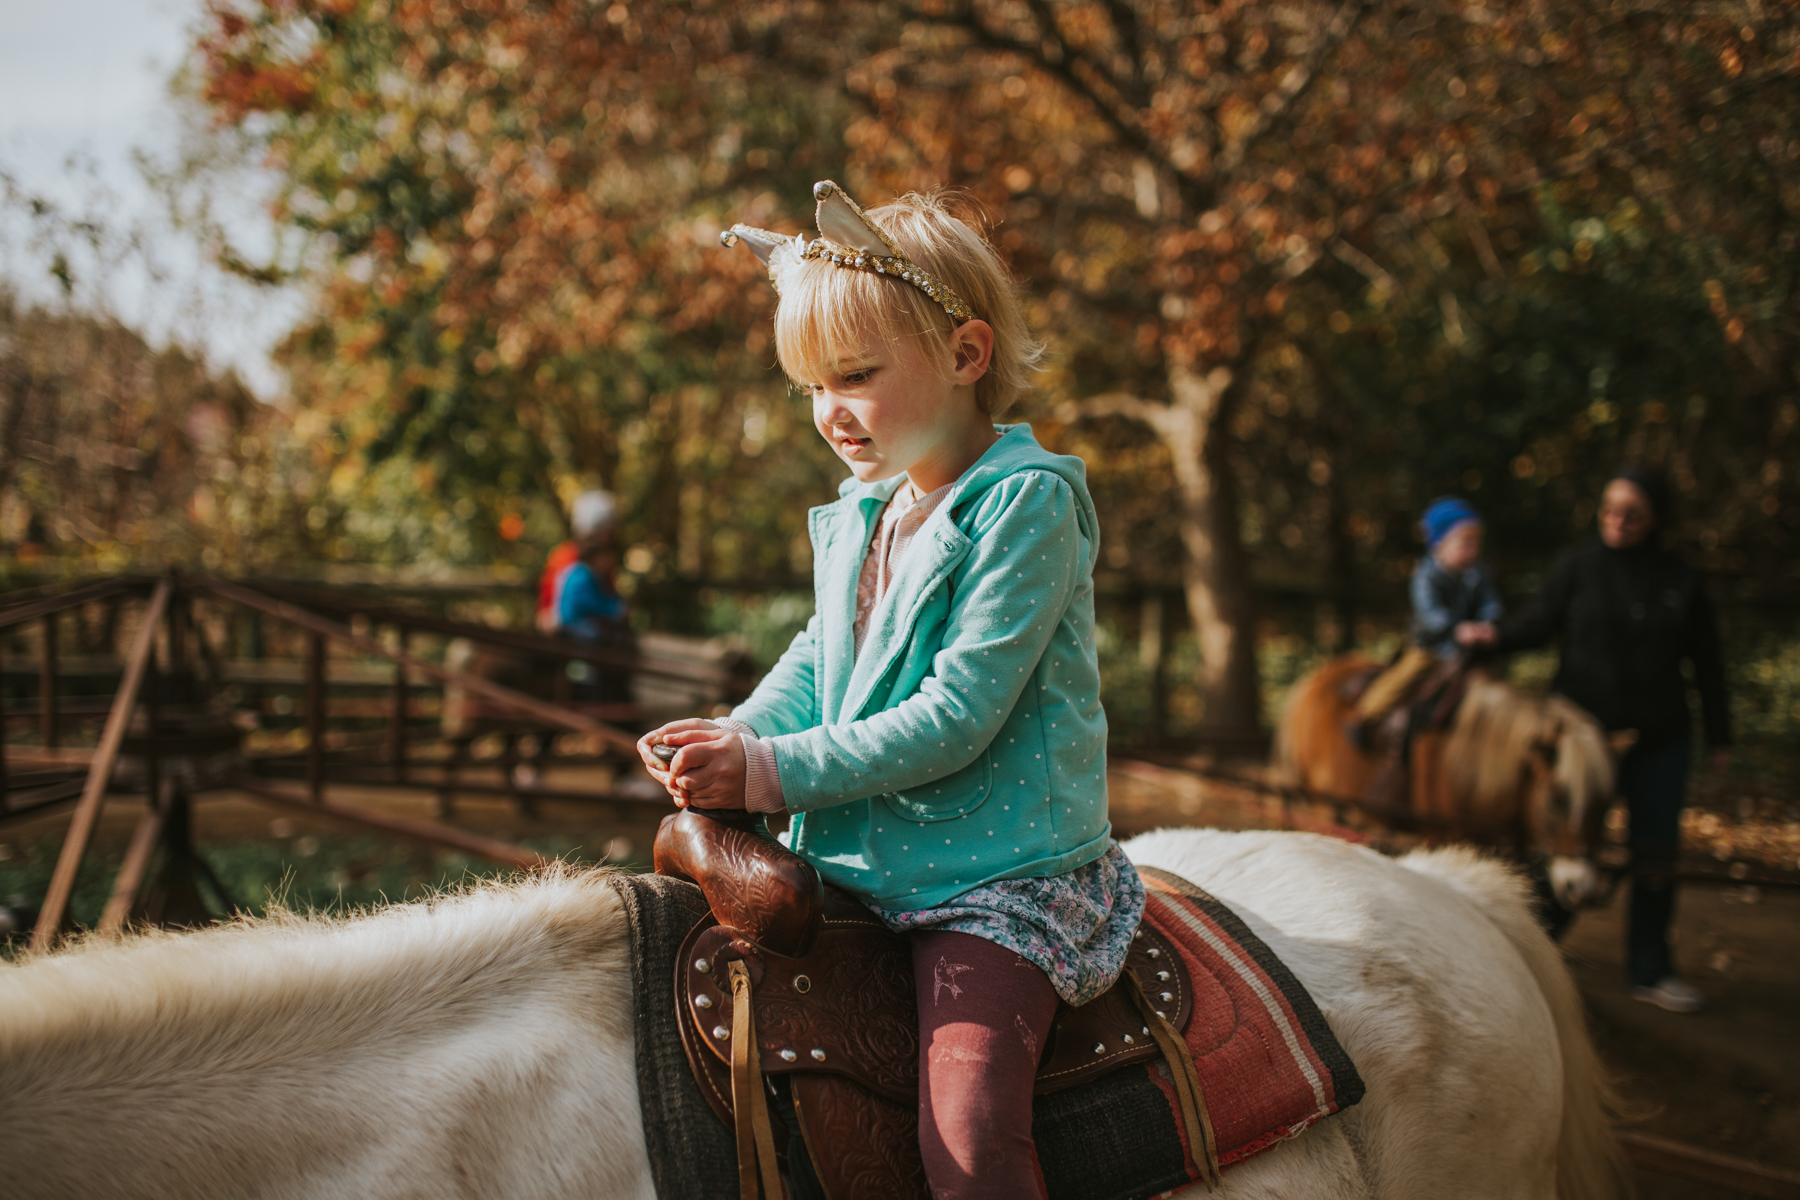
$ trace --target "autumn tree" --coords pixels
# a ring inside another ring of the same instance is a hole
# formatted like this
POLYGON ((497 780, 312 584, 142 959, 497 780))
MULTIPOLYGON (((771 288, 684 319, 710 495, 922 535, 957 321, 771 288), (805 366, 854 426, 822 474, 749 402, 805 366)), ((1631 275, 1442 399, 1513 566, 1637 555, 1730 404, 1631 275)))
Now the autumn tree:
POLYGON ((786 575, 803 503, 789 494, 823 487, 823 456, 783 447, 792 430, 765 336, 746 338, 773 299, 746 287, 755 267, 718 251, 717 232, 734 219, 772 219, 772 191, 800 192, 820 170, 817 148, 830 145, 831 108, 814 92, 792 97, 753 70, 754 48, 720 6, 608 8, 574 0, 529 5, 441 0, 306 1, 216 8, 202 51, 201 89, 221 122, 259 135, 285 183, 277 220, 309 238, 320 266, 314 312, 286 352, 300 392, 322 416, 344 504, 332 517, 365 544, 413 554, 434 526, 454 525, 471 560, 495 554, 537 520, 535 542, 557 536, 558 502, 583 482, 617 488, 632 506, 626 524, 664 573, 697 573, 717 552, 737 573, 786 575), (711 483, 766 472, 770 486, 749 497, 711 483))
POLYGON ((1479 240, 1440 220, 1377 247, 1387 281, 1357 297, 1319 294, 1308 344, 1372 427, 1353 441, 1360 495, 1400 489, 1416 501, 1440 490, 1470 490, 1489 508, 1501 555, 1537 567, 1549 546, 1589 528, 1602 474, 1627 456, 1664 465, 1683 494, 1681 537, 1708 566, 1765 589, 1785 573, 1798 528, 1780 448, 1794 436, 1794 329, 1796 123, 1791 12, 1637 6, 1573 21, 1531 49, 1541 62, 1490 63, 1459 80, 1467 95, 1498 90, 1497 72, 1532 73, 1568 90, 1545 136, 1558 151, 1483 208, 1479 240))
MULTIPOLYGON (((1707 133, 1736 105, 1769 114, 1794 70, 1794 14, 1724 8, 1696 18, 1677 6, 1305 3, 1188 5, 1077 0, 965 1, 874 8, 839 68, 866 115, 846 131, 870 177, 895 190, 929 180, 966 185, 1004 217, 1002 238, 1026 273, 1052 287, 1043 316, 1064 351, 1062 375, 1051 381, 1074 420, 1122 419, 1147 425, 1166 447, 1174 477, 1188 606, 1201 644, 1207 721, 1214 736, 1243 737, 1259 718, 1251 593, 1232 432, 1262 353, 1304 337, 1325 341, 1350 329, 1341 306, 1375 297, 1398 308, 1424 288, 1444 337, 1454 337, 1461 305, 1446 270, 1453 254, 1476 261, 1494 286, 1510 286, 1525 248, 1510 229, 1531 227, 1545 189, 1567 185, 1591 206, 1631 193, 1673 232, 1682 220, 1665 198, 1707 133)), ((786 44, 795 62, 818 59, 822 30, 805 28, 786 44)), ((1754 279, 1755 236, 1722 251, 1754 279)), ((1782 133, 1763 131, 1764 153, 1787 154, 1782 133)), ((1736 218, 1748 235, 1757 210, 1744 208, 1736 218)), ((1732 196, 1707 191, 1707 204, 1733 204, 1732 196)))
POLYGON ((61 565, 80 570, 173 566, 196 568, 238 566, 299 548, 289 535, 292 511, 282 500, 286 484, 275 467, 282 442, 279 420, 234 379, 209 370, 205 363, 177 346, 158 350, 112 319, 25 305, 0 288, 0 539, 9 545, 13 563, 31 570, 61 565))
MULTIPOLYGON (((1722 370, 1763 379, 1736 443, 1792 425, 1792 324, 1792 6, 1520 5, 999 0, 655 6, 390 0, 270 0, 216 11, 201 77, 219 119, 262 137, 289 184, 279 217, 314 238, 323 267, 316 316, 293 342, 293 364, 343 481, 348 520, 387 521, 365 488, 395 477, 497 529, 523 489, 547 496, 588 472, 631 495, 635 533, 687 577, 717 563, 779 565, 799 531, 792 515, 825 489, 832 465, 817 449, 754 455, 781 423, 806 438, 768 362, 769 291, 747 256, 720 255, 712 236, 733 219, 799 230, 811 180, 835 174, 865 197, 942 184, 959 185, 994 217, 998 241, 1031 284, 1034 321, 1058 347, 1036 411, 1050 437, 1088 440, 1172 478, 1174 555, 1200 645, 1206 722, 1216 738, 1253 737, 1260 713, 1247 530, 1280 507, 1245 493, 1263 471, 1328 493, 1326 523, 1344 539, 1383 535, 1346 480, 1389 484, 1391 514, 1410 509, 1413 488, 1481 472, 1524 482, 1557 457, 1531 440, 1568 438, 1597 398, 1566 383, 1602 364, 1572 350, 1528 419, 1497 435, 1500 402, 1447 393, 1493 382, 1499 358, 1564 326, 1562 305, 1629 303, 1674 337, 1710 325, 1722 370), (1514 434, 1528 443, 1488 464, 1514 434)), ((1612 340, 1629 318, 1589 323, 1590 341, 1612 340)), ((1119 485, 1112 508, 1157 509, 1119 485)))

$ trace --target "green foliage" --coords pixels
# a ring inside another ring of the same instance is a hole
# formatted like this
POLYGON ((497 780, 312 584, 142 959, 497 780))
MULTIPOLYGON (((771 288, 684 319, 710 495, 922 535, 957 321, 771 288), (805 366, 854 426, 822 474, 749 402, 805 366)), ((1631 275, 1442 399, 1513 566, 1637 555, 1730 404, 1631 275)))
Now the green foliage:
POLYGON ((1800 752, 1800 631, 1790 619, 1785 626, 1746 629, 1727 639, 1727 657, 1731 667, 1731 701, 1734 736, 1741 742, 1786 748, 1790 752, 1800 752))
MULTIPOLYGON (((1546 548, 1590 534, 1598 491, 1608 472, 1628 458, 1669 466, 1682 492, 1711 501, 1698 507, 1689 533, 1720 524, 1732 489, 1707 454, 1739 433, 1717 420, 1733 398, 1726 339, 1679 256, 1646 230, 1634 205, 1602 217, 1572 216, 1547 197, 1538 245, 1519 256, 1517 275, 1502 286, 1472 270, 1460 279, 1453 270, 1438 277, 1447 289, 1426 306, 1398 307, 1373 289, 1349 316, 1351 328, 1320 351, 1362 425, 1343 467, 1363 518, 1379 528, 1379 549, 1402 560, 1415 551, 1417 514, 1427 499, 1446 492, 1466 495, 1484 511, 1491 557, 1507 567, 1542 567, 1546 548)), ((1784 541, 1775 528, 1761 533, 1784 541)))
POLYGON ((768 670, 812 617, 814 602, 811 592, 779 592, 755 595, 720 593, 708 598, 705 608, 705 630, 711 634, 730 635, 743 640, 759 669, 768 670))
POLYGON ((728 533, 701 494, 756 480, 758 495, 781 500, 814 483, 819 456, 760 455, 784 406, 781 379, 767 370, 766 333, 746 338, 769 303, 742 312, 733 286, 756 272, 716 246, 718 229, 767 205, 765 188, 804 195, 839 119, 832 103, 741 70, 729 25, 701 12, 668 12, 622 23, 582 2, 516 6, 370 2, 255 6, 216 13, 198 86, 219 115, 241 130, 255 129, 286 178, 278 219, 310 240, 323 284, 316 316, 291 339, 285 358, 319 423, 308 435, 327 449, 318 466, 332 473, 332 501, 314 513, 333 556, 391 563, 504 561, 527 566, 560 537, 563 507, 581 486, 609 486, 624 496, 623 537, 653 580, 722 560, 741 574, 781 573, 804 504, 734 505, 728 533))

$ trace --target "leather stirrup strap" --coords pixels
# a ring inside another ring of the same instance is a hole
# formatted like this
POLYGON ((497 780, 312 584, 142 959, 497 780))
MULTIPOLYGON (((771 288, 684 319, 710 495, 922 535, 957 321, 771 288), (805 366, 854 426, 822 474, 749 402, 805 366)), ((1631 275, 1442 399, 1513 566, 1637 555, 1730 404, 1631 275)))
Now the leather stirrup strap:
POLYGON ((784 1195, 780 1180, 755 1031, 751 979, 744 962, 733 959, 728 965, 733 1001, 733 1012, 731 1080, 741 1200, 758 1200, 760 1172, 762 1200, 783 1200, 784 1195))
POLYGON ((1201 1171, 1201 1179, 1210 1190, 1219 1183, 1220 1167, 1213 1129, 1196 1068, 1185 1040, 1169 1021, 1156 1010, 1144 993, 1142 985, 1133 972, 1128 969, 1122 973, 1131 995, 1168 1065, 1181 1109, 1191 1155, 1201 1171))

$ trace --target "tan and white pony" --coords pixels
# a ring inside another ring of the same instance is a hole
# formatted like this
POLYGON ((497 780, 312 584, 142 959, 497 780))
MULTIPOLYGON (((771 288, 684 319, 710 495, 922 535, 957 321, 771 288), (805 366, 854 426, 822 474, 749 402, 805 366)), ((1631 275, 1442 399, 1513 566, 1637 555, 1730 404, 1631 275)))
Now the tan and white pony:
MULTIPOLYGON (((1593 861, 1614 787, 1614 754, 1629 744, 1630 734, 1608 736, 1589 713, 1561 696, 1526 693, 1477 669, 1471 672, 1464 695, 1447 731, 1418 735, 1412 750, 1410 813, 1506 849, 1520 861, 1544 860, 1554 895, 1565 908, 1574 909, 1597 893, 1599 876, 1593 861)), ((1294 685, 1277 732, 1273 761, 1278 776, 1315 793, 1355 799, 1367 796, 1382 762, 1354 747, 1343 732, 1354 706, 1343 697, 1346 680, 1377 665, 1365 658, 1346 656, 1329 662, 1294 685)))
MULTIPOLYGON (((6 1132, 0 1190, 11 1200, 119 1198, 371 1200, 653 1198, 636 1091, 626 921, 602 874, 565 871, 339 922, 284 918, 210 931, 90 945, 0 969, 0 1093, 6 1132)), ((1184 831, 1145 834, 1126 847, 1133 858, 1200 881, 1244 918, 1307 986, 1368 1085, 1363 1103, 1225 1174, 1220 1200, 1423 1197, 1585 1199, 1618 1195, 1622 1166, 1607 1124, 1611 1096, 1583 1027, 1579 1001, 1555 949, 1533 923, 1516 876, 1462 848, 1415 854, 1397 862, 1341 842, 1299 833, 1184 831)))

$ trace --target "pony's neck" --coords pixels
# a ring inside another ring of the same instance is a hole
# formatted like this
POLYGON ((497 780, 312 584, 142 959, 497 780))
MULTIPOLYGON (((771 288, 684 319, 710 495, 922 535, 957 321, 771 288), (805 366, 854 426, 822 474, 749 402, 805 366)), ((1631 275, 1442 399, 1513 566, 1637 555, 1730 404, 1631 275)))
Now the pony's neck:
MULTIPOLYGON (((559 875, 341 922, 280 918, 234 929, 136 939, 117 947, 80 950, 0 970, 0 1093, 9 1096, 9 1140, 28 1176, 15 1194, 116 1194, 253 1195, 277 1181, 329 1175, 365 1195, 382 1195, 396 1145, 480 1174, 482 1154, 468 1149, 469 1130, 507 1122, 551 1095, 580 1110, 594 1079, 630 1075, 629 951, 618 898, 599 875, 559 875)), ((634 1088, 627 1106, 609 1094, 592 1119, 638 1128, 634 1088)))

